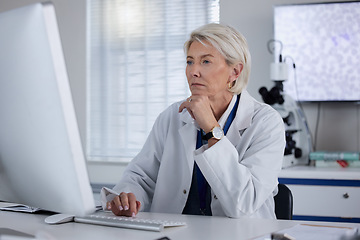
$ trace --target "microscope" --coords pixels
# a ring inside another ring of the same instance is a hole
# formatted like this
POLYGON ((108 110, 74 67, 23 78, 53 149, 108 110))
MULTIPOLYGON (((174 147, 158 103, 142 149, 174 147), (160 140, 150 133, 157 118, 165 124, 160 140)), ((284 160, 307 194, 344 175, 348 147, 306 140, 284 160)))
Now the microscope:
MULTIPOLYGON (((283 84, 288 78, 288 64, 282 60, 281 53, 279 57, 279 62, 272 62, 270 68, 270 76, 275 85, 269 90, 265 87, 260 87, 259 92, 264 102, 272 106, 276 110, 277 110, 283 119, 285 128, 286 146, 285 146, 283 163, 282 167, 285 168, 295 165, 307 165, 309 162, 309 155, 312 150, 312 142, 310 133, 305 116, 302 110, 294 99, 288 95, 284 93, 283 84)), ((295 65, 293 62, 293 66, 295 70, 295 65)))

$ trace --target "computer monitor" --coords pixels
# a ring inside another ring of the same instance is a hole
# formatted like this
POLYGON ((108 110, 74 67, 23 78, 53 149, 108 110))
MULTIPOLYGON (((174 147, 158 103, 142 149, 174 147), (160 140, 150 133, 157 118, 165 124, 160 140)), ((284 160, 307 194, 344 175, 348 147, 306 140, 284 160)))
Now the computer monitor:
MULTIPOLYGON (((360 57, 360 2, 347 1, 343 2, 309 3, 301 4, 279 5, 274 6, 274 38, 282 42, 283 46, 281 53, 290 67, 294 61, 297 69, 289 68, 289 76, 288 80, 284 82, 284 92, 295 100, 305 102, 360 102, 360 71, 359 67, 360 57)), ((275 55, 277 62, 280 56, 275 55)))
POLYGON ((95 211, 94 197, 90 185, 71 94, 54 8, 51 3, 38 3, 9 11, 0 13, 0 200, 24 204, 46 210, 77 215, 85 215, 95 211))

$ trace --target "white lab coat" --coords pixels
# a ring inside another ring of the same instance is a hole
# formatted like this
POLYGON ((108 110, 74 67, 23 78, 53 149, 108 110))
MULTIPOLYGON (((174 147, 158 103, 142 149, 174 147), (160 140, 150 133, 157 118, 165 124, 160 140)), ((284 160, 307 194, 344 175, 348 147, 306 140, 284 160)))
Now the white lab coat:
POLYGON ((214 216, 225 216, 237 218, 242 216, 268 218, 275 218, 273 197, 277 192, 278 174, 281 169, 285 143, 284 125, 281 117, 273 108, 252 98, 246 90, 242 92, 235 119, 231 125, 226 136, 210 148, 206 145, 195 151, 196 143, 197 125, 186 110, 178 112, 181 101, 172 105, 159 115, 147 140, 142 150, 131 162, 126 169, 120 181, 113 189, 117 192, 133 192, 142 205, 141 211, 145 211, 169 213, 181 213, 186 203, 191 184, 194 162, 195 160, 212 189, 211 211, 214 216))

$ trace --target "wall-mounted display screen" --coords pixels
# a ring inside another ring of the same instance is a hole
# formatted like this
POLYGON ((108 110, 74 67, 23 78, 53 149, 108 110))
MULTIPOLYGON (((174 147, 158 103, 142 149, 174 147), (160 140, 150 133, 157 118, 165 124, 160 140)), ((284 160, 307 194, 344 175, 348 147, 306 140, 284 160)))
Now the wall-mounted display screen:
MULTIPOLYGON (((289 79, 284 82, 284 92, 298 101, 360 101, 360 2, 342 2, 340 3, 324 3, 289 5, 278 5, 274 6, 274 38, 282 43, 282 49, 281 53, 286 62, 289 62, 289 79), (292 61, 296 64, 296 71, 291 71, 292 61)), ((274 57, 278 62, 278 56, 274 57)), ((275 55, 280 54, 279 50, 275 55)))

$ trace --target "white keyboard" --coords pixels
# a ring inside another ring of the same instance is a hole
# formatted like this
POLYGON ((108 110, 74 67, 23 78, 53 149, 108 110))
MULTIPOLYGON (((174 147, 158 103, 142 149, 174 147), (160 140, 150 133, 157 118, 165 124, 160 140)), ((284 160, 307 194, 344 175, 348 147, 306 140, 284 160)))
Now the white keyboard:
POLYGON ((162 231, 164 227, 170 227, 183 226, 187 224, 184 222, 180 222, 163 220, 145 219, 134 217, 109 216, 101 215, 88 215, 81 217, 75 217, 74 220, 75 222, 91 224, 107 226, 124 228, 141 230, 154 231, 158 231, 158 232, 162 231))

